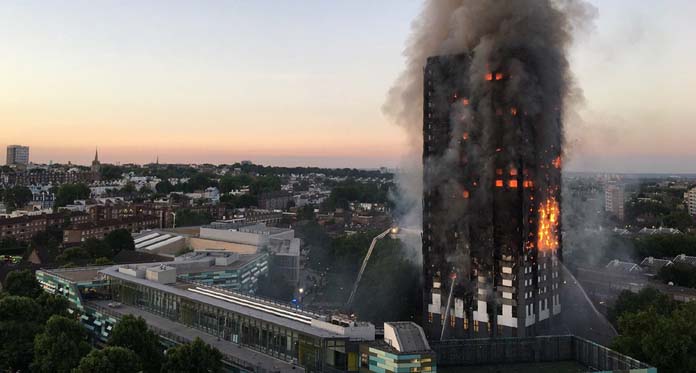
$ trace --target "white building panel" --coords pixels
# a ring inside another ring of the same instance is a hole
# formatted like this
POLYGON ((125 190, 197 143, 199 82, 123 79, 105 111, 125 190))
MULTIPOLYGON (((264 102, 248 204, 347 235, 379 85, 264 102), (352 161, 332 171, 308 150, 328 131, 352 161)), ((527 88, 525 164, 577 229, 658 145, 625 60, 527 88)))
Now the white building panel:
POLYGON ((512 305, 502 305, 502 315, 498 316, 497 319, 499 325, 515 328, 517 327, 517 318, 512 316, 512 305))
POLYGON ((464 303, 463 299, 457 298, 455 298, 455 317, 458 318, 464 318, 464 303))
POLYGON ((473 313, 473 319, 477 321, 484 322, 489 322, 489 319, 487 311, 487 303, 484 301, 477 301, 477 308, 473 313))

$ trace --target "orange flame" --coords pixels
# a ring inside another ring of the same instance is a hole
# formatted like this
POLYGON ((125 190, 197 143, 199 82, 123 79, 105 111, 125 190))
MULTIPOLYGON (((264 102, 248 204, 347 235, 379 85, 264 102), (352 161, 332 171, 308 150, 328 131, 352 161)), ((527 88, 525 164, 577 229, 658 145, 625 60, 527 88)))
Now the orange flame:
POLYGON ((469 105, 470 102, 468 98, 464 98, 463 100, 462 98, 462 104, 465 106, 469 105))
POLYGON ((504 184, 503 181, 503 180, 498 179, 497 181, 496 179, 495 185, 496 183, 496 187, 501 188, 502 188, 504 184))
POLYGON ((470 196, 470 192, 468 190, 464 190, 462 193, 462 197, 465 199, 468 199, 470 196))
POLYGON ((493 79, 493 73, 487 73, 485 76, 485 80, 490 81, 494 80, 493 79))
POLYGON ((503 73, 496 73, 495 76, 495 80, 502 80, 504 77, 503 73))
POLYGON ((510 188, 517 188, 518 186, 518 181, 514 179, 510 179, 512 180, 509 180, 509 184, 508 184, 510 188))
POLYGON ((558 203, 555 198, 551 197, 539 206, 539 218, 538 223, 537 246, 540 251, 554 251, 558 248, 559 244, 558 232, 559 216, 560 211, 558 203))
POLYGON ((559 156, 555 158, 552 163, 555 168, 560 169, 561 167, 561 157, 559 156))

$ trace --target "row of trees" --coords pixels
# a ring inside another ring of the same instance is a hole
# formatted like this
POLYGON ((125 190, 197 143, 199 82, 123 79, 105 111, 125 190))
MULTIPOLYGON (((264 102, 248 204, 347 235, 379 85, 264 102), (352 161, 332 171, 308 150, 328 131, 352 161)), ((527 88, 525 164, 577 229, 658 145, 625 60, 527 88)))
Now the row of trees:
POLYGON ((0 197, 5 205, 6 209, 10 212, 23 207, 32 200, 33 195, 30 189, 26 187, 22 186, 16 186, 12 187, 9 187, 3 190, 0 189, 0 197))
MULTIPOLYGON (((266 166, 248 163, 235 163, 233 164, 222 164, 218 165, 206 164, 200 165, 206 169, 211 169, 222 170, 226 168, 239 169, 242 174, 252 174, 265 176, 272 175, 288 175, 293 174, 297 175, 322 174, 333 177, 368 178, 383 177, 391 178, 391 174, 384 174, 378 170, 366 170, 351 168, 330 168, 308 167, 284 167, 266 166)), ((121 172, 132 172, 139 175, 143 175, 156 176, 162 179, 173 178, 189 178, 194 176, 200 172, 199 169, 186 165, 166 164, 168 165, 160 165, 156 168, 128 167, 121 167, 121 172)))
POLYGON ((54 208, 64 207, 65 206, 72 203, 76 200, 86 199, 90 197, 91 192, 88 186, 79 182, 78 184, 64 184, 53 189, 55 195, 54 208))
POLYGON ((338 208, 348 209, 351 202, 380 203, 389 203, 388 195, 392 184, 390 183, 379 184, 375 183, 364 183, 349 179, 333 186, 331 194, 322 206, 322 210, 328 211, 332 211, 338 208))
POLYGON ((84 327, 68 311, 67 299, 43 293, 30 270, 10 272, 5 282, 4 290, 0 295, 0 371, 12 371, 98 373, 144 372, 148 373, 169 372, 220 372, 222 368, 222 353, 198 339, 191 343, 179 345, 165 351, 157 335, 148 328, 144 319, 126 315, 114 326, 105 348, 98 350, 92 347, 92 340, 84 327))
POLYGON ((112 263, 115 256, 123 250, 134 251, 135 249, 134 241, 129 231, 125 229, 117 229, 107 234, 103 240, 92 238, 88 239, 79 246, 67 248, 61 254, 56 257, 56 261, 63 266, 88 265, 88 264, 103 265, 112 263))
POLYGON ((635 195, 625 204, 625 219, 626 223, 636 226, 663 226, 675 228, 684 231, 694 226, 694 221, 688 212, 684 205, 684 189, 661 185, 661 180, 647 180, 638 187, 635 195))
POLYGON ((660 372, 696 372, 696 302, 676 303, 667 296, 652 288, 647 288, 636 294, 626 291, 620 295, 614 307, 610 313, 610 318, 618 327, 619 335, 614 341, 612 347, 616 350, 657 367, 660 372))

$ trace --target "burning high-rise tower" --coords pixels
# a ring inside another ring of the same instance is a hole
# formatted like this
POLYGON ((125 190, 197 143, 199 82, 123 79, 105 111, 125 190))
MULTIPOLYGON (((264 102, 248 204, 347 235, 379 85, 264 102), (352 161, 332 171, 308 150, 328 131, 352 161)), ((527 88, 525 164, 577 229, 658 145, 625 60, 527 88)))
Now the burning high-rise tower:
POLYGON ((542 68, 530 53, 523 48, 499 51, 484 62, 473 53, 429 57, 424 72, 423 164, 424 168, 423 219, 423 245, 425 328, 432 338, 450 338, 536 335, 548 330, 561 309, 559 293, 561 156, 561 96, 556 92, 546 97, 540 87, 548 88, 548 82, 538 81, 543 75, 529 69, 542 68))

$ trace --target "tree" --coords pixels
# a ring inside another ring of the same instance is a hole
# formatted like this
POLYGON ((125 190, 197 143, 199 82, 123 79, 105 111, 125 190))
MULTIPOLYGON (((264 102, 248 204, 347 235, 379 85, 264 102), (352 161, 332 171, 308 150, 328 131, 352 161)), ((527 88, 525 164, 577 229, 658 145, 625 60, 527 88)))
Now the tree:
POLYGON ((680 254, 692 255, 696 255, 696 236, 687 234, 664 234, 662 235, 652 235, 639 238, 634 241, 636 257, 642 258, 650 256, 658 258, 667 257, 673 257, 680 254))
POLYGON ((159 338, 155 333, 148 329, 146 322, 142 317, 137 317, 130 315, 125 315, 115 326, 108 341, 108 345, 124 347, 136 352, 142 362, 144 372, 159 373, 162 362, 162 348, 160 344, 159 338))
POLYGON ((301 220, 314 220, 315 216, 314 211, 314 207, 310 205, 306 205, 298 209, 297 213, 297 217, 298 221, 301 220))
POLYGON ((63 184, 57 189, 56 196, 54 203, 54 208, 62 207, 74 203, 75 200, 85 199, 89 198, 91 193, 89 187, 84 184, 63 184))
POLYGON ((42 291, 38 282, 30 270, 24 270, 20 271, 13 271, 8 274, 5 280, 4 288, 10 295, 21 296, 32 298, 38 297, 42 291))
POLYGON ((203 342, 200 338, 196 338, 192 343, 182 344, 174 347, 167 350, 166 359, 163 365, 162 370, 166 372, 173 372, 182 373, 195 372, 199 373, 206 372, 221 372, 223 367, 222 362, 222 353, 217 349, 203 342))
POLYGON ((258 194, 272 192, 281 190, 281 181, 279 177, 275 176, 262 176, 257 178, 250 184, 250 191, 253 196, 258 196, 258 194))
POLYGON ((94 238, 91 238, 82 243, 82 247, 89 255, 93 259, 104 257, 111 258, 115 253, 111 249, 107 243, 101 240, 94 238))
POLYGON ((681 304, 674 312, 667 314, 659 313, 652 305, 645 310, 624 313, 619 319, 619 336, 615 338, 612 347, 618 351, 648 363, 657 367, 660 372, 688 372, 696 371, 696 302, 681 304))
POLYGON ((123 168, 113 165, 107 164, 103 164, 105 165, 101 165, 100 171, 101 179, 106 181, 110 181, 117 180, 121 179, 123 172, 123 168))
POLYGON ((0 342, 0 371, 28 371, 31 362, 33 358, 33 345, 36 334, 40 332, 42 327, 41 312, 38 304, 30 298, 15 296, 5 296, 0 299, 0 342))
POLYGON ((676 304, 666 295, 653 288, 648 287, 641 290, 639 293, 635 294, 629 291, 624 291, 620 293, 612 308, 608 311, 608 319, 616 325, 620 317, 625 314, 631 312, 635 313, 642 311, 646 311, 651 308, 656 312, 662 315, 669 314, 676 308, 676 304))
POLYGON ((93 263, 96 266, 104 266, 114 264, 114 262, 110 259, 106 257, 98 257, 100 258, 96 258, 93 263))
POLYGON ((228 193, 233 190, 238 190, 250 185, 252 181, 251 177, 247 175, 241 175, 237 176, 224 176, 220 179, 219 184, 221 193, 228 193))
POLYGON ((123 347, 118 347, 110 346, 100 350, 94 350, 82 359, 79 364, 74 373, 120 373, 139 372, 143 368, 139 358, 135 352, 123 347))
POLYGON ((212 217, 207 214, 199 213, 188 209, 184 209, 176 212, 176 224, 178 227, 195 226, 203 225, 208 224, 213 220, 212 217))
POLYGON ((658 272, 658 276, 663 282, 668 283, 672 282, 674 285, 686 287, 696 287, 696 267, 689 265, 689 264, 677 262, 671 265, 662 267, 658 272))
POLYGON ((34 359, 32 365, 32 371, 39 372, 69 372, 78 365, 81 359, 90 352, 91 348, 88 339, 87 333, 82 325, 77 321, 61 316, 56 316, 51 317, 47 322, 43 332, 37 335, 34 342, 34 359))
POLYGON ((157 192, 160 193, 167 195, 172 192, 175 191, 175 187, 167 180, 166 179, 156 184, 156 188, 155 186, 157 192))
POLYGON ((30 244, 30 248, 40 250, 44 256, 41 257, 46 260, 52 263, 59 254, 59 249, 60 245, 63 241, 63 230, 56 227, 52 227, 45 231, 39 232, 33 235, 30 244))
POLYGON ((112 231, 106 236, 104 240, 106 244, 110 249, 113 255, 117 254, 123 250, 135 251, 135 246, 133 238, 131 234, 128 230, 124 229, 118 229, 113 231, 112 231))
POLYGON ((67 299, 65 297, 53 295, 44 292, 35 299, 35 300, 41 309, 41 318, 42 322, 46 322, 51 317, 55 315, 69 317, 68 308, 69 304, 67 299))
POLYGON ((24 206, 30 201, 32 200, 33 195, 30 189, 26 187, 22 186, 17 186, 5 189, 3 193, 3 200, 6 204, 6 208, 11 211, 24 206))
POLYGON ((58 255, 56 259, 59 263, 64 264, 72 263, 75 264, 81 264, 89 262, 91 259, 91 254, 85 247, 79 246, 65 249, 62 254, 58 255))
POLYGON ((132 199, 138 192, 137 188, 136 187, 133 183, 130 182, 125 185, 118 191, 118 195, 125 197, 127 199, 132 199))
POLYGON ((7 237, 0 239, 0 254, 7 255, 23 255, 26 250, 26 246, 13 237, 7 237))

